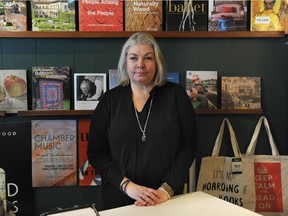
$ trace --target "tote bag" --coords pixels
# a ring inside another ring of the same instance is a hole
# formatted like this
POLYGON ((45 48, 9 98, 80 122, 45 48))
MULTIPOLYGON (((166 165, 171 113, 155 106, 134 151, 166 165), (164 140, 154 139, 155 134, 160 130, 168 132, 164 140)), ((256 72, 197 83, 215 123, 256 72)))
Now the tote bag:
POLYGON ((246 155, 254 159, 255 186, 256 194, 256 207, 255 211, 263 215, 276 216, 288 215, 288 156, 279 155, 279 153, 272 135, 268 121, 263 115, 259 120, 256 126, 252 137, 249 145, 246 151, 246 155), (261 145, 261 143, 257 143, 258 138, 261 127, 264 124, 269 141, 271 149, 271 155, 255 155, 256 145, 261 145))
POLYGON ((197 184, 197 191, 202 191, 211 195, 227 201, 234 204, 248 209, 254 211, 255 209, 255 193, 254 170, 254 161, 252 157, 243 157, 240 152, 235 134, 231 125, 228 119, 224 117, 213 149, 212 156, 203 157, 201 161, 199 176, 197 184), (234 157, 224 156, 219 156, 220 148, 221 148, 223 135, 225 124, 227 124, 229 130, 232 148, 233 149, 234 157))

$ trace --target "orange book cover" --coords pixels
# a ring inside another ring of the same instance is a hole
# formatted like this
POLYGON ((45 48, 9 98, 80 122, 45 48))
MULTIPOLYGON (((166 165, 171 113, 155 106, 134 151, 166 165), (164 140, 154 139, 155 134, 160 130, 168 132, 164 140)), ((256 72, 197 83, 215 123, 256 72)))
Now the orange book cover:
POLYGON ((123 1, 115 0, 94 0, 96 1, 79 0, 79 31, 123 31, 123 1))
POLYGON ((250 30, 253 31, 284 31, 284 28, 286 28, 286 34, 288 31, 288 1, 286 0, 257 0, 255 1, 251 1, 251 16, 250 23, 251 21, 250 30), (286 25, 287 27, 284 26, 286 25))
POLYGON ((126 0, 124 8, 125 12, 125 31, 163 31, 163 5, 162 1, 158 0, 126 0))
POLYGON ((79 120, 78 121, 78 151, 79 181, 79 186, 94 186, 101 185, 101 179, 99 175, 91 165, 89 164, 87 156, 87 148, 89 135, 90 119, 81 119, 79 120))

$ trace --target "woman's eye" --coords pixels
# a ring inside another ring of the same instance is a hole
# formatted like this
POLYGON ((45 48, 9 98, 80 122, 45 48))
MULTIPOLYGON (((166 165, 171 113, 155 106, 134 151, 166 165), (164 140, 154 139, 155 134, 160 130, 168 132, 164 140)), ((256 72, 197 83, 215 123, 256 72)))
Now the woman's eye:
POLYGON ((144 58, 146 61, 150 61, 154 59, 153 58, 149 56, 148 56, 144 58))
POLYGON ((133 61, 137 61, 137 57, 130 57, 130 60, 133 61))

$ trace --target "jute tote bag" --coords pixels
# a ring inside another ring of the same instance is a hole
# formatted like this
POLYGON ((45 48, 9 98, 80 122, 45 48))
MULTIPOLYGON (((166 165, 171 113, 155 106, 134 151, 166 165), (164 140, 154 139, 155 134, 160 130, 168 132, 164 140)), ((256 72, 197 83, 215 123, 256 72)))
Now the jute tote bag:
POLYGON ((219 198, 234 204, 248 209, 254 211, 255 209, 255 192, 254 169, 254 159, 251 157, 243 157, 240 152, 234 131, 228 119, 224 117, 213 149, 212 156, 203 157, 201 161, 199 176, 197 184, 197 191, 202 191, 219 198), (223 135, 225 124, 226 124, 229 130, 232 148, 235 155, 231 157, 227 156, 219 156, 220 148, 221 148, 223 135))
POLYGON ((279 216, 288 215, 288 156, 279 155, 279 153, 272 135, 268 121, 266 117, 262 116, 259 120, 256 126, 252 137, 249 145, 246 152, 246 155, 254 159, 255 186, 256 192, 256 207, 255 211, 263 215, 275 216, 279 216), (261 143, 257 143, 258 138, 260 130, 262 125, 264 125, 267 133, 271 149, 271 155, 255 155, 256 145, 261 146, 261 143))

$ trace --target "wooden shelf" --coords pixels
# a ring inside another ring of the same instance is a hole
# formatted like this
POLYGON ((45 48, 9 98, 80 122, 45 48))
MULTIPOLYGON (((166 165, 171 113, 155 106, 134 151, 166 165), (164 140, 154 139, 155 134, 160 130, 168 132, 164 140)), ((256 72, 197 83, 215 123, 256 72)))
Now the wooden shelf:
MULTIPOLYGON (((36 110, 38 111, 32 110, 28 110, 26 111, 20 111, 18 112, 18 116, 65 116, 88 116, 92 115, 93 111, 94 110, 52 110, 54 111, 48 110, 36 110)), ((245 115, 250 114, 255 115, 264 113, 262 109, 196 109, 195 111, 196 115, 240 115, 244 114, 245 115)), ((0 116, 2 116, 1 113, 0 111, 0 116)), ((4 113, 3 117, 5 115, 5 111, 4 113)))
POLYGON ((92 115, 93 111, 94 110, 28 110, 26 111, 18 111, 18 116, 87 116, 92 115))
MULTIPOLYGON (((235 32, 237 31, 219 32, 200 31, 194 32, 168 32, 162 31, 164 32, 148 32, 156 38, 274 38, 285 37, 285 33, 281 31, 269 32, 259 32, 243 31, 235 32)), ((81 32, 77 31, 73 32, 36 32, 30 31, 16 32, 0 31, 0 38, 127 38, 135 32, 81 32)))

